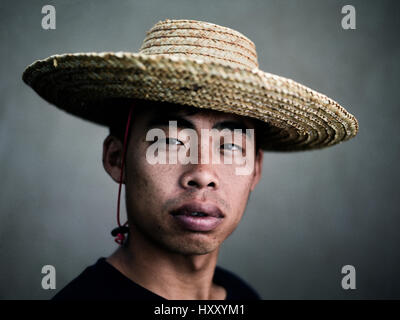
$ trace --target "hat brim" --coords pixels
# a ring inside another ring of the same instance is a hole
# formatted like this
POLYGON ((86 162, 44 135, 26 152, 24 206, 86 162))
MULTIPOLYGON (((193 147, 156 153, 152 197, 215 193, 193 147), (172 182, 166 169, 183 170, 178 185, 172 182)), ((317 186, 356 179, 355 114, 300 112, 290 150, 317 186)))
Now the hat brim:
POLYGON ((87 120, 103 125, 110 125, 109 118, 101 104, 104 99, 115 98, 131 98, 173 103, 226 112, 258 119, 269 124, 270 130, 259 140, 263 150, 290 151, 316 149, 330 146, 354 137, 358 130, 358 123, 355 117, 330 98, 290 79, 264 72, 258 69, 235 68, 224 64, 206 62, 187 58, 124 52, 110 53, 86 53, 55 55, 43 60, 37 61, 27 67, 23 74, 23 81, 33 88, 44 99, 67 112, 87 120))

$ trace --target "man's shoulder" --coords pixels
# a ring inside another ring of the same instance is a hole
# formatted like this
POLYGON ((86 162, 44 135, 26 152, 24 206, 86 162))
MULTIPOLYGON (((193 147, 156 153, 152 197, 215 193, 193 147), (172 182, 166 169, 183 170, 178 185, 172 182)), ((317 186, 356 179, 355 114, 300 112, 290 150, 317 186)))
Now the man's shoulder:
POLYGON ((88 267, 78 276, 69 283, 54 296, 52 300, 105 300, 144 299, 157 300, 159 297, 146 289, 138 285, 124 276, 109 264, 104 257, 98 259, 96 263, 88 267))
POLYGON ((107 281, 107 272, 104 267, 102 261, 101 257, 96 263, 88 267, 56 294, 53 298, 53 300, 83 300, 92 298, 97 299, 101 293, 102 293, 105 285, 104 281, 107 281))
POLYGON ((225 269, 219 266, 216 266, 213 282, 225 288, 227 292, 226 300, 259 300, 261 299, 258 293, 248 283, 238 276, 232 272, 225 269))

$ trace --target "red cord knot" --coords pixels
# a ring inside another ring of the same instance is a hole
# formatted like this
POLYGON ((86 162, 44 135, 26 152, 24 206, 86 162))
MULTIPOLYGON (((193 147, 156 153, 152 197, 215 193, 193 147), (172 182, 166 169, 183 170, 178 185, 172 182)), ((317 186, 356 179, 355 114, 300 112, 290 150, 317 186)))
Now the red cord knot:
POLYGON ((119 245, 123 245, 125 241, 125 235, 120 233, 119 232, 115 238, 115 242, 119 244, 119 245))
POLYGON ((115 237, 115 242, 119 244, 119 245, 123 245, 125 241, 126 238, 125 233, 126 235, 129 231, 129 230, 128 226, 121 226, 116 228, 111 231, 112 236, 115 237))

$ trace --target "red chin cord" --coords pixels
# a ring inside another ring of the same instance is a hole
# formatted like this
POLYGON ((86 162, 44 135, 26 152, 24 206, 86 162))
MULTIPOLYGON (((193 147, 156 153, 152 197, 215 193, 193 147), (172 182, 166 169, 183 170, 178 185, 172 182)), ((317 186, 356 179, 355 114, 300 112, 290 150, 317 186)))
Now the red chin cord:
POLYGON ((126 235, 129 231, 128 225, 128 221, 121 225, 120 220, 120 200, 122 184, 123 172, 124 172, 125 158, 127 146, 128 135, 131 119, 133 108, 133 104, 130 109, 126 126, 124 137, 124 141, 122 159, 122 164, 120 177, 119 182, 118 200, 117 205, 117 221, 118 227, 112 230, 111 233, 114 238, 115 236, 115 242, 119 244, 119 245, 123 245, 125 241, 126 238, 125 233, 126 235))

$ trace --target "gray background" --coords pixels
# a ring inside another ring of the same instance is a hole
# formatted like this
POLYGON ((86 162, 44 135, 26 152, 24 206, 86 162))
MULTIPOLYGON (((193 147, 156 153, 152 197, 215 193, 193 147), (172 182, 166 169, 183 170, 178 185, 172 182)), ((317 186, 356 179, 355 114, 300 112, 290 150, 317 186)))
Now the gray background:
POLYGON ((242 223, 222 247, 219 264, 237 273, 255 287, 265 299, 343 299, 400 298, 400 251, 398 183, 400 179, 398 164, 400 143, 398 90, 400 69, 399 26, 400 9, 399 1, 247 1, 167 1, 163 0, 127 1, 4 1, 0 3, 1 33, 0 157, 1 171, 0 210, 0 299, 48 299, 56 292, 41 289, 41 267, 49 263, 57 268, 57 291, 99 257, 108 255, 117 247, 109 232, 115 225, 117 186, 104 171, 101 160, 102 146, 107 130, 71 116, 47 104, 22 82, 21 75, 26 65, 52 54, 68 52, 138 50, 146 32, 157 21, 169 18, 182 18, 207 21, 237 29, 256 43, 261 69, 294 79, 335 99, 358 118, 361 130, 355 139, 325 150, 295 153, 266 153, 262 180, 252 196, 242 223), (341 287, 341 267, 348 264, 355 265, 357 273, 357 289, 344 291, 341 287), (41 25, 41 7, 46 4, 55 4, 57 15, 56 30, 42 30, 41 25), (341 7, 347 4, 355 5, 357 15, 357 30, 341 29, 341 7))

